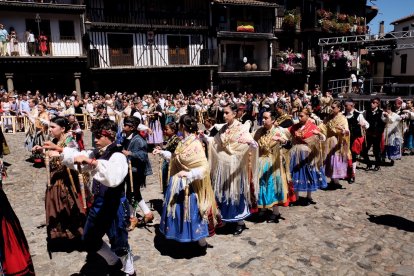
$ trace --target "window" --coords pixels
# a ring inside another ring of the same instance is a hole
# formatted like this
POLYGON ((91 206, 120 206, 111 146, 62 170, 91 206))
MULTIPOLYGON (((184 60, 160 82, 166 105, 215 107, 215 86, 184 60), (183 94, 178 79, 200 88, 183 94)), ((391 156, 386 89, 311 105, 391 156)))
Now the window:
POLYGON ((61 40, 75 40, 75 35, 74 22, 72 21, 59 21, 60 39, 61 40))
POLYGON ((401 54, 401 66, 400 70, 401 68, 400 72, 401 74, 405 74, 407 69, 407 54, 403 54, 402 56, 401 54))
POLYGON ((405 27, 404 28, 403 26, 402 31, 409 31, 409 27, 407 26, 405 27))

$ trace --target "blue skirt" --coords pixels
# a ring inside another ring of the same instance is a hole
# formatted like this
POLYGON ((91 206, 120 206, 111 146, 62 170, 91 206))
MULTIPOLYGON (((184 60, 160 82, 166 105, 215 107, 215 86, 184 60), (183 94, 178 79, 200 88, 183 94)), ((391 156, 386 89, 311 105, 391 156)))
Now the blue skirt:
POLYGON ((250 210, 249 205, 244 195, 244 183, 242 182, 238 185, 240 185, 240 192, 239 201, 237 202, 228 201, 223 194, 221 200, 216 200, 221 214, 222 221, 229 222, 235 222, 240 221, 246 218, 250 215, 250 210))
POLYGON ((277 204, 285 202, 287 200, 286 196, 288 192, 283 190, 283 182, 279 171, 274 173, 275 168, 273 167, 271 162, 265 162, 263 163, 259 163, 260 166, 264 166, 263 171, 263 175, 260 176, 259 183, 259 190, 257 203, 259 208, 268 208, 273 206, 277 204))
POLYGON ((171 176, 167 189, 161 217, 160 228, 160 232, 164 234, 167 239, 172 239, 181 242, 193 242, 209 236, 208 225, 208 221, 203 220, 199 211, 197 197, 190 187, 189 201, 190 217, 188 221, 184 221, 184 208, 185 190, 181 190, 178 194, 172 194, 172 178, 171 176), (175 208, 174 215, 167 212, 167 206, 172 196, 175 197, 175 208))
POLYGON ((322 189, 327 187, 327 183, 323 168, 318 169, 310 164, 307 156, 304 152, 300 152, 297 161, 296 152, 292 150, 291 155, 290 166, 291 174, 295 192, 312 192, 317 190, 322 189))

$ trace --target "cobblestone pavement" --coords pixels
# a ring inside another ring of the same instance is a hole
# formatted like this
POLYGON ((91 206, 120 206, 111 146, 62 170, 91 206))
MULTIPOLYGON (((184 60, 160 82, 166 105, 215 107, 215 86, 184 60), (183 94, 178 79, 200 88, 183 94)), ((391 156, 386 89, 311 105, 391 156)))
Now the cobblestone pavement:
MULTIPOLYGON (((184 245, 165 243, 160 235, 156 235, 156 227, 159 221, 159 215, 156 211, 156 220, 153 226, 134 230, 129 238, 135 257, 135 267, 139 275, 226 275, 410 275, 414 275, 414 173, 412 167, 414 156, 408 156, 396 162, 394 167, 384 167, 378 172, 357 171, 356 183, 352 185, 343 182, 343 189, 332 191, 319 191, 313 195, 317 205, 285 208, 280 209, 285 220, 277 224, 247 222, 248 229, 239 237, 228 235, 217 235, 207 240, 215 248, 210 248, 205 256, 191 257, 181 253, 184 245), (172 250, 166 251, 169 246, 172 250)), ((46 182, 45 169, 34 169, 30 163, 24 162, 30 155, 22 148, 24 134, 6 135, 12 154, 5 157, 5 161, 11 163, 8 172, 9 176, 5 183, 5 190, 20 220, 28 240, 37 275, 69 275, 79 271, 83 264, 86 256, 85 252, 54 253, 51 260, 46 250, 46 229, 39 226, 45 223, 44 206, 44 193, 46 182)), ((147 188, 141 190, 146 201, 159 202, 162 198, 158 175, 159 162, 151 156, 155 174, 148 179, 147 188)), ((87 143, 91 136, 87 134, 87 143)))

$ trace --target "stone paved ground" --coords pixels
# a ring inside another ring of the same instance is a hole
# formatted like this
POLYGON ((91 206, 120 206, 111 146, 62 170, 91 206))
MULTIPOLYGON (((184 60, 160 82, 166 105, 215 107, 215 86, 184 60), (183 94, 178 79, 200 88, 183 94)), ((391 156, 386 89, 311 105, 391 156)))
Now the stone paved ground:
MULTIPOLYGON (((359 171, 356 183, 352 185, 343 182, 344 189, 332 191, 318 191, 313 198, 318 202, 315 206, 283 208, 282 213, 286 219, 277 224, 247 222, 248 229, 239 238, 228 235, 216 235, 207 241, 215 247, 208 250, 207 255, 193 258, 183 255, 182 245, 173 244, 169 245, 174 251, 165 251, 165 243, 152 227, 137 229, 130 234, 130 243, 135 254, 135 267, 140 275, 241 275, 414 275, 414 174, 412 166, 414 159, 414 156, 396 162, 395 167, 384 167, 379 173, 359 171)), ((21 222, 29 243, 37 274, 42 276, 53 275, 69 275, 79 271, 84 263, 85 253, 54 253, 51 260, 47 254, 45 228, 37 228, 45 222, 44 209, 45 169, 34 169, 30 163, 23 161, 30 155, 22 148, 23 134, 6 135, 12 151, 11 155, 6 156, 5 160, 13 165, 8 169, 9 177, 5 182, 5 190, 21 222)), ((144 198, 148 201, 162 198, 157 174, 149 178, 147 188, 142 191, 144 198)), ((158 170, 158 162, 151 157, 154 165, 154 171, 158 170)), ((160 220, 157 212, 155 226, 160 220)))

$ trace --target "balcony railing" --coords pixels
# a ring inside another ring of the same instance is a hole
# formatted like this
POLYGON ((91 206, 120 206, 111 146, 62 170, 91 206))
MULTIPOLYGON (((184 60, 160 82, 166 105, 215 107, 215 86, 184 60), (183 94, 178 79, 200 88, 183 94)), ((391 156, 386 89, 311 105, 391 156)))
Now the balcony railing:
POLYGON ((226 64, 222 65, 220 69, 221 72, 245 72, 264 71, 268 71, 270 70, 269 65, 269 59, 256 59, 249 62, 245 63, 241 60, 227 60, 226 64))
POLYGON ((304 68, 304 63, 307 61, 303 58, 300 60, 287 60, 281 55, 277 55, 272 57, 272 68, 278 70, 283 70, 281 66, 287 64, 293 67, 293 70, 300 70, 304 68))
MULTIPOLYGON (((66 41, 48 42, 46 45, 46 50, 43 55, 43 56, 48 57, 72 57, 83 56, 80 43, 75 40, 64 40, 66 41)), ((7 49, 6 52, 6 56, 20 57, 37 56, 42 56, 42 53, 40 45, 36 43, 34 43, 31 45, 25 42, 20 42, 16 43, 8 42, 6 45, 7 49)))
POLYGON ((84 5, 84 0, 4 0, 2 1, 9 2, 20 2, 33 3, 50 4, 58 4, 77 5, 84 5))
MULTIPOLYGON (((251 32, 256 33, 271 33, 272 31, 272 24, 270 21, 266 24, 267 23, 259 24, 252 24, 253 28, 254 26, 254 31, 251 32)), ((224 31, 237 32, 237 22, 235 21, 233 22, 229 23, 231 24, 223 23, 219 24, 217 31, 224 31)))
POLYGON ((110 48, 109 51, 110 66, 132 66, 134 63, 134 59, 133 55, 132 48, 110 48))
POLYGON ((106 14, 106 9, 96 9, 92 8, 89 12, 87 16, 88 20, 92 22, 98 22, 115 23, 126 24, 167 26, 197 27, 204 26, 202 27, 207 27, 208 25, 207 19, 200 16, 193 16, 189 15, 181 18, 180 16, 174 16, 172 17, 170 13, 146 13, 130 11, 125 14, 113 15, 115 14, 106 14))

